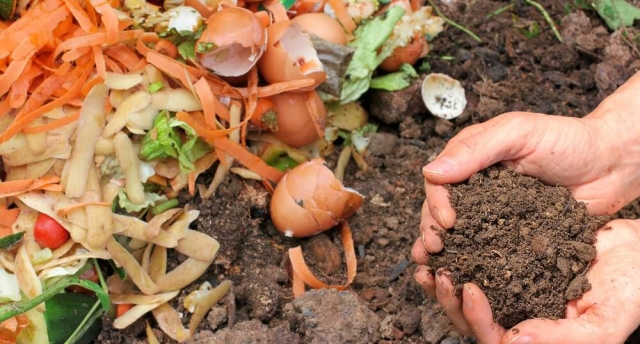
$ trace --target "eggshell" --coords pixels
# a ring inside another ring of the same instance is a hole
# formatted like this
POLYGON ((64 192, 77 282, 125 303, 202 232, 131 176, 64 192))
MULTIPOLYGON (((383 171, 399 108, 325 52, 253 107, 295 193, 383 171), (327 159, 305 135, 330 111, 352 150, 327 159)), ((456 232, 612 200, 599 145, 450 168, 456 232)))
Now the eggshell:
POLYGON ((394 72, 399 70, 403 63, 407 63, 413 65, 417 62, 420 57, 426 55, 424 51, 425 48, 428 44, 424 35, 416 34, 406 46, 397 48, 393 51, 392 55, 385 59, 380 65, 380 69, 389 72, 394 72))
POLYGON ((454 79, 447 75, 439 73, 431 73, 424 78, 421 90, 421 94, 426 107, 434 116, 445 119, 452 119, 457 117, 462 114, 467 104, 467 102, 464 89, 458 80, 454 79))
POLYGON ((270 214, 275 227, 287 236, 300 238, 314 235, 331 228, 354 214, 362 204, 365 198, 354 190, 344 187, 340 181, 336 179, 332 171, 324 165, 324 160, 316 158, 302 164, 289 171, 277 185, 272 197, 270 207, 270 214))
POLYGON ((300 92, 312 90, 326 80, 326 74, 314 48, 309 35, 303 32, 302 28, 297 25, 293 25, 293 21, 288 20, 274 23, 267 28, 267 44, 265 52, 258 62, 259 71, 263 78, 269 83, 276 83, 294 80, 311 79, 315 81, 313 85, 297 90, 300 92))
POLYGON ((210 43, 214 45, 213 49, 205 53, 197 53, 196 55, 200 64, 217 74, 224 77, 237 77, 246 74, 257 62, 265 51, 267 39, 266 29, 262 25, 260 19, 251 11, 238 7, 225 7, 210 16, 207 20, 207 27, 198 41, 196 47, 202 43, 210 43))
POLYGON ((295 17, 292 21, 299 26, 306 32, 317 36, 329 42, 341 45, 346 45, 347 41, 347 35, 340 23, 335 19, 324 13, 307 13, 295 17))
POLYGON ((273 135, 285 144, 295 147, 299 147, 307 145, 319 139, 320 138, 313 122, 304 96, 310 92, 310 100, 318 110, 321 116, 320 120, 324 122, 326 118, 326 110, 321 98, 316 91, 308 91, 307 93, 289 92, 272 96, 271 99, 275 105, 278 130, 274 131, 273 135))

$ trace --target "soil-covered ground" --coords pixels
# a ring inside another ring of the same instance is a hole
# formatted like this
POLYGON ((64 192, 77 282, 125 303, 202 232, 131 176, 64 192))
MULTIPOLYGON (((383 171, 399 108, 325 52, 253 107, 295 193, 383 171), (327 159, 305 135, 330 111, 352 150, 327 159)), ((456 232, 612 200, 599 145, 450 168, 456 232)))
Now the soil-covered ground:
MULTIPOLYGON (((489 18, 485 16, 511 3, 504 1, 479 0, 435 2, 445 15, 468 28, 483 39, 481 44, 450 25, 433 42, 428 60, 432 72, 445 73, 459 80, 466 90, 468 104, 464 114, 453 121, 440 120, 428 115, 420 98, 418 82, 404 91, 393 93, 371 92, 363 101, 377 123, 381 124, 379 132, 372 135, 367 159, 370 168, 362 173, 352 161, 347 170, 344 183, 367 197, 362 207, 350 220, 355 242, 358 261, 356 280, 347 291, 314 290, 295 300, 292 296, 287 249, 302 244, 306 258, 316 275, 330 283, 343 283, 347 277, 337 229, 311 238, 300 240, 285 238, 270 223, 268 213, 269 194, 261 184, 230 176, 212 200, 196 199, 188 200, 202 211, 196 228, 215 237, 223 245, 215 262, 200 279, 173 301, 188 323, 188 313, 180 305, 185 295, 207 279, 214 285, 227 278, 234 282, 233 293, 210 312, 192 343, 430 343, 450 344, 474 342, 458 335, 438 305, 427 299, 413 278, 414 265, 410 256, 411 245, 419 234, 420 211, 424 197, 421 168, 444 147, 448 139, 471 124, 485 121, 501 113, 518 110, 581 117, 593 110, 601 100, 640 68, 638 47, 621 31, 611 32, 594 12, 580 10, 567 1, 539 1, 558 25, 564 43, 558 42, 541 14, 534 8, 518 0, 511 9, 489 18)), ((144 341, 144 321, 139 322, 122 331, 112 330, 106 321, 97 343, 136 343, 144 341)), ((616 216, 629 218, 640 218, 640 205, 634 202, 616 216)), ((169 270, 178 264, 183 257, 171 257, 169 270)), ((157 330, 161 343, 173 342, 157 330)), ((328 166, 334 167, 336 157, 331 158, 328 166)))

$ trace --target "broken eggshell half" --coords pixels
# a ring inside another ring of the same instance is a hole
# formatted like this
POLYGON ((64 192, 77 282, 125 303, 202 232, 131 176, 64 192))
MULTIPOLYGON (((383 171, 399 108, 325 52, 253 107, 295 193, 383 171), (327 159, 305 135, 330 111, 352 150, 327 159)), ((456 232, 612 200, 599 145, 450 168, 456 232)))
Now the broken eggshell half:
POLYGON ((297 166, 288 172, 280 181, 276 187, 271 200, 270 211, 272 221, 275 227, 286 236, 299 238, 312 236, 327 230, 353 215, 360 208, 365 198, 356 191, 346 187, 339 181, 321 158, 315 158, 309 161, 297 166))
POLYGON ((314 84, 308 87, 298 89, 297 92, 302 92, 312 90, 326 80, 326 73, 308 34, 303 31, 302 27, 290 20, 287 20, 274 23, 266 29, 268 38, 267 45, 264 55, 260 59, 258 63, 259 72, 266 81, 271 84, 295 80, 310 79, 314 79, 314 84))
POLYGON ((196 55, 200 64, 220 76, 227 77, 236 77, 244 75, 257 63, 265 51, 267 39, 266 29, 262 25, 260 19, 250 11, 239 7, 225 7, 210 16, 207 20, 207 27, 196 44, 196 55))
POLYGON ((425 77, 422 84, 421 94, 425 105, 432 115, 441 118, 449 120, 460 116, 463 112, 467 104, 467 102, 464 89, 458 80, 452 78, 447 75, 439 73, 432 73, 425 77))

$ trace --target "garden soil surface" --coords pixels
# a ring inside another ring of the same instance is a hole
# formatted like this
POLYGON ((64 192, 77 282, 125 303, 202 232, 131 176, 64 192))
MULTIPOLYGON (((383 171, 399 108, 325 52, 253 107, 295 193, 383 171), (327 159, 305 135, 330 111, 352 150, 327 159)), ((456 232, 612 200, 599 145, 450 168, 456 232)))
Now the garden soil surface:
MULTIPOLYGON (((435 2, 445 15, 470 29, 482 39, 482 44, 451 26, 433 40, 428 60, 432 72, 445 73, 459 80, 466 90, 468 104, 464 114, 453 121, 439 120, 429 115, 421 102, 418 83, 403 91, 394 93, 372 92, 362 101, 372 114, 372 121, 380 124, 379 132, 372 135, 367 160, 370 168, 364 173, 351 161, 345 176, 345 185, 356 189, 366 197, 363 207, 349 220, 353 233, 358 261, 356 278, 347 291, 313 290, 294 300, 292 296, 287 250, 301 244, 308 263, 319 278, 333 285, 346 282, 346 270, 337 228, 308 239, 288 239, 273 228, 268 215, 269 194, 261 184, 230 176, 211 200, 183 198, 202 211, 195 228, 211 235, 221 242, 221 248, 216 260, 202 278, 183 290, 173 303, 188 324, 189 314, 181 304, 185 296, 206 280, 215 285, 228 278, 235 284, 229 297, 211 310, 190 343, 432 343, 450 344, 475 342, 457 334, 440 307, 427 298, 413 278, 415 265, 410 256, 411 245, 419 235, 420 212, 424 197, 421 168, 441 151, 449 139, 462 129, 509 111, 527 111, 576 117, 584 117, 640 67, 638 49, 625 40, 622 32, 611 32, 594 12, 577 9, 568 1, 539 1, 558 24, 564 43, 558 42, 541 14, 521 1, 515 1, 515 6, 497 15, 485 17, 510 2, 485 0, 465 1, 435 2)), ((106 318, 97 343, 145 343, 144 320, 148 320, 162 343, 174 343, 158 329, 151 316, 123 330, 114 330, 106 318)), ((533 206, 556 208, 556 203, 569 202, 567 195, 557 191, 556 202, 546 197, 533 202, 533 206)), ((617 217, 640 218, 640 205, 634 202, 618 213, 617 217)), ((542 315, 559 316, 561 300, 544 302, 556 302, 542 315)), ((169 270, 178 265, 185 257, 170 256, 169 270)), ((520 315, 505 314, 505 321, 510 324, 520 315)), ((579 216, 581 207, 571 207, 571 214, 579 216)), ((561 281, 549 280, 552 285, 564 285, 566 278, 561 281)), ((335 166, 335 154, 328 161, 330 168, 335 166)), ((536 311, 521 300, 522 304, 526 311, 536 311)), ((564 297, 564 291, 558 290, 557 298, 564 297)), ((628 343, 640 343, 634 336, 628 343)), ((585 241, 567 237, 560 240, 585 241)), ((460 205, 471 201, 460 198, 460 205)))

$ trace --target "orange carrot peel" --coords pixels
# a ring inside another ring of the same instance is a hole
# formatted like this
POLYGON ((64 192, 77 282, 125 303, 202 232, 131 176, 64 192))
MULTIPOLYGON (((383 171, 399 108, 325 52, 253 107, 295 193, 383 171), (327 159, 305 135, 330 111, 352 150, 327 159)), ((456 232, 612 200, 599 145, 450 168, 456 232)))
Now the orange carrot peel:
POLYGON ((298 297, 305 293, 305 284, 315 289, 329 288, 339 290, 346 290, 354 280, 357 272, 357 263, 354 244, 351 230, 347 221, 345 220, 341 222, 341 237, 347 268, 347 282, 343 285, 329 285, 318 279, 308 267, 304 259, 301 246, 299 246, 289 249, 289 257, 292 265, 293 275, 293 287, 294 297, 298 297))

